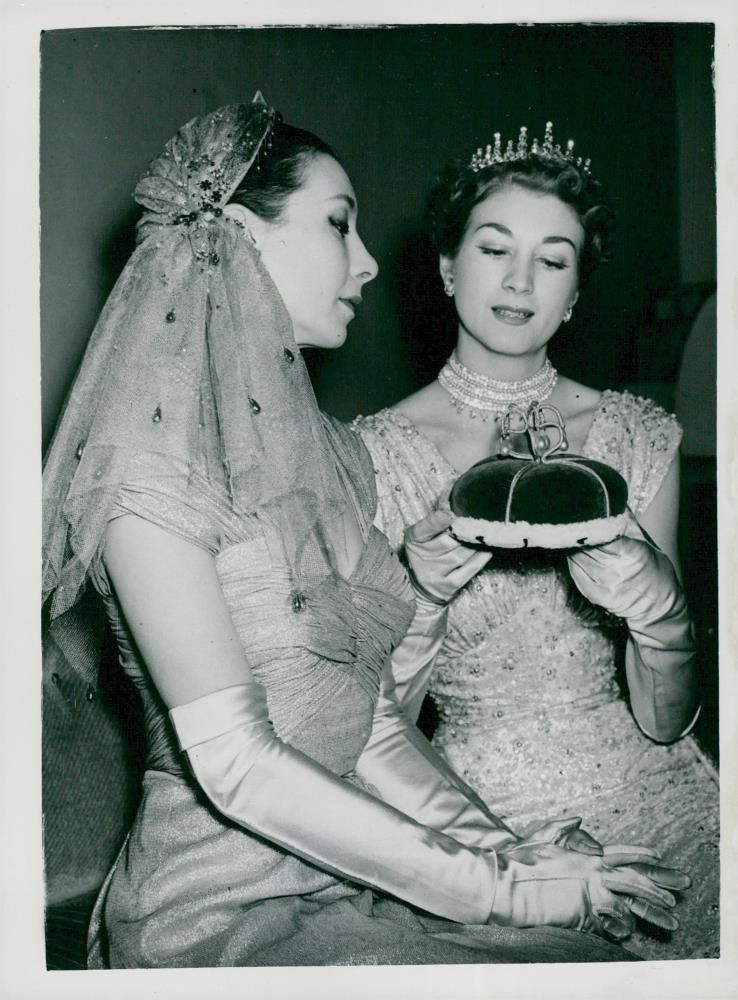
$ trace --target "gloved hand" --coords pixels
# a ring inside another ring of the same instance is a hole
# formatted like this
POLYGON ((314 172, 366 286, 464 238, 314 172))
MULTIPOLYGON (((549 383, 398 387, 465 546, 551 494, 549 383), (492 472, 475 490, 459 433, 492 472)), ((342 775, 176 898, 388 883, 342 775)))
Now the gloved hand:
POLYGON ((640 727, 650 738, 662 742, 670 742, 686 734, 694 723, 699 711, 698 681, 692 628, 685 597, 670 560, 642 531, 634 518, 629 530, 641 537, 623 536, 605 545, 577 550, 568 555, 569 570, 576 586, 587 599, 626 620, 629 631, 626 653, 626 671, 633 713, 640 727))
POLYGON ((553 844, 583 853, 601 857, 604 853, 604 848, 598 841, 587 832, 581 828, 581 817, 566 817, 546 820, 537 825, 530 828, 520 837, 520 842, 541 842, 553 844))
POLYGON ((674 906, 675 900, 671 893, 657 886, 650 878, 631 868, 624 867, 612 869, 601 859, 544 843, 525 843, 498 852, 498 874, 492 921, 519 927, 529 927, 544 924, 593 931, 620 940, 632 932, 634 923, 629 906, 632 897, 661 911, 674 906))
POLYGON ((462 587, 486 565, 492 554, 490 550, 478 550, 457 541, 449 535, 447 530, 452 521, 452 515, 447 510, 436 510, 407 529, 404 548, 407 564, 416 593, 420 599, 439 606, 446 605, 462 587))
POLYGON ((406 530, 405 537, 405 556, 416 599, 416 613, 408 631, 392 655, 397 698, 411 721, 416 722, 426 692, 434 658, 445 636, 447 620, 447 604, 462 587, 485 566, 491 557, 491 552, 478 550, 455 541, 446 531, 452 521, 450 513, 444 510, 436 510, 406 530))
MULTIPOLYGON (((629 871, 644 875, 660 888, 670 890, 682 890, 689 887, 691 880, 685 872, 656 864, 660 859, 658 852, 650 848, 632 845, 601 845, 580 827, 581 820, 578 816, 546 821, 526 834, 520 841, 518 847, 543 843, 553 844, 583 853, 601 857, 604 864, 616 873, 609 876, 611 889, 620 877, 617 872, 625 866, 629 871)), ((625 887, 620 902, 625 904, 631 913, 655 925, 668 930, 674 930, 679 924, 673 914, 663 906, 641 896, 630 895, 625 887)), ((611 920, 607 920, 607 929, 612 935, 611 920)))

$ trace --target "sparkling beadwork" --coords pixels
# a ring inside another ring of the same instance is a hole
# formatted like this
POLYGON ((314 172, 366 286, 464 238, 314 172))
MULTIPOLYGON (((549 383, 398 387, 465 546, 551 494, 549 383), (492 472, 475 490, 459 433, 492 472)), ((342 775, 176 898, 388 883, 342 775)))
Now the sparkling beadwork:
POLYGON ((84 443, 81 442, 76 449, 75 456, 77 460, 80 460, 83 454, 84 450, 84 443))
POLYGON ((261 406, 256 400, 249 396, 249 404, 251 411, 255 414, 259 414, 261 411, 261 406))
POLYGON ((95 689, 92 685, 88 685, 85 696, 87 701, 90 702, 94 700, 95 696, 95 689))
POLYGON ((294 591, 291 596, 292 609, 295 613, 304 612, 307 602, 305 595, 299 591, 294 591))
MULTIPOLYGON (((464 589, 450 607, 448 633, 435 661, 430 684, 441 722, 436 740, 457 772, 469 769, 474 789, 491 805, 499 800, 499 774, 506 774, 506 800, 515 804, 515 824, 528 824, 542 815, 577 813, 582 802, 589 800, 584 825, 592 833, 597 822, 604 842, 649 843, 656 802, 663 839, 675 866, 690 865, 700 878, 679 902, 686 918, 673 943, 646 941, 646 958, 671 957, 684 945, 697 957, 703 940, 715 940, 716 917, 709 908, 715 899, 714 792, 703 770, 691 770, 686 762, 695 758, 688 738, 668 748, 657 747, 640 735, 614 681, 614 637, 601 627, 601 620, 580 619, 580 606, 566 600, 572 590, 565 564, 531 554, 530 567, 494 561, 472 584, 464 589), (502 668, 517 654, 515 672, 502 668), (470 666, 482 665, 481 676, 471 675, 470 666), (484 630, 484 647, 478 642, 476 632, 484 630), (546 678, 545 670, 555 668, 557 677, 546 678), (670 773, 677 777, 676 786, 667 785, 670 773), (509 706, 498 716, 495 703, 509 706), (491 743, 497 734, 502 746, 491 743)), ((401 544, 401 528, 422 516, 452 482, 453 472, 424 437, 410 439, 405 422, 390 415, 371 427, 375 462, 380 468, 380 491, 394 546, 401 544), (409 502, 396 516, 392 487, 401 477, 387 475, 387 468, 408 470, 404 494, 409 502), (440 480, 427 475, 432 460, 440 466, 440 480), (412 501, 416 484, 423 502, 412 501), (405 461, 398 466, 397 449, 405 461)), ((632 493, 637 512, 649 504, 659 475, 651 472, 659 463, 663 474, 669 453, 647 447, 664 427, 661 417, 647 434, 642 427, 642 406, 623 394, 607 394, 607 408, 595 420, 584 451, 589 457, 605 458, 607 441, 616 435, 618 468, 629 468, 629 429, 648 466, 639 472, 632 493), (612 418, 616 407, 622 415, 618 424, 612 418)), ((634 951, 640 951, 643 935, 634 936, 634 951)), ((672 451, 677 432, 666 429, 672 451)))
POLYGON ((294 354, 289 348, 285 347, 283 349, 283 353, 286 361, 290 364, 294 363, 294 354))
POLYGON ((478 413, 493 414, 500 418, 513 405, 526 409, 533 401, 542 402, 550 396, 556 384, 558 377, 556 370, 547 359, 542 367, 533 375, 523 379, 508 382, 487 377, 463 365, 453 353, 438 375, 438 382, 450 396, 452 404, 460 414, 468 409, 470 418, 478 413))
POLYGON ((175 322, 176 316, 175 310, 173 309, 166 314, 166 320, 169 324, 175 322))
POLYGON ((160 406, 157 406, 152 417, 152 421, 155 423, 161 422, 162 416, 162 411, 160 406))

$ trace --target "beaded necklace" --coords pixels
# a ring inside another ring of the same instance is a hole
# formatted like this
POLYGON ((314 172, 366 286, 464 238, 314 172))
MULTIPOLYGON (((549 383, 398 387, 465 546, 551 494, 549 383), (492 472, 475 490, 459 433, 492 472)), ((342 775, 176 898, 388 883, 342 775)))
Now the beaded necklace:
POLYGON ((551 396, 559 374, 547 358, 539 370, 532 375, 515 381, 500 380, 477 373, 459 361, 454 352, 439 372, 438 381, 451 397, 451 403, 460 414, 467 410, 470 419, 476 419, 480 413, 482 421, 486 421, 491 414, 497 422, 513 404, 525 410, 534 402, 541 402, 551 396))

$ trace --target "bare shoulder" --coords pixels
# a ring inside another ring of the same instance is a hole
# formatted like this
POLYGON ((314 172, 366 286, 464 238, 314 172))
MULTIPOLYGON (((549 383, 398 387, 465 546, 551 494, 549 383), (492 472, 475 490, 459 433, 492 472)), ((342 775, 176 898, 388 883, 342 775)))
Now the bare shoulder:
POLYGON ((570 446, 573 452, 578 452, 583 445, 593 421, 602 397, 602 391, 584 385, 564 376, 560 376, 551 402, 559 408, 565 421, 570 446))
POLYGON ((430 433, 433 437, 433 431, 441 431, 449 425, 449 418, 454 412, 448 404, 448 397, 437 381, 434 381, 392 406, 392 410, 411 421, 425 433, 430 433))

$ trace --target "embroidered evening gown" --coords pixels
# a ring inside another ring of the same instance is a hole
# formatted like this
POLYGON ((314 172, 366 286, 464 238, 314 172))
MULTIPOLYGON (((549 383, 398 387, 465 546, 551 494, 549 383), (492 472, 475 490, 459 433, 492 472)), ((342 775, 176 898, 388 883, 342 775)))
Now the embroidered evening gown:
MULTIPOLYGON (((649 959, 715 957, 719 954, 719 797, 716 771, 690 736, 670 746, 657 745, 639 731, 620 689, 617 665, 618 636, 592 606, 576 598, 561 554, 497 550, 489 566, 462 591, 450 606, 447 633, 433 665, 429 690, 440 716, 433 742, 459 774, 518 832, 540 816, 582 815, 585 827, 604 841, 650 844, 661 849, 664 862, 688 870, 693 883, 678 905, 679 930, 669 935, 640 930, 628 942, 629 949, 649 959)), ((387 408, 374 416, 358 418, 354 425, 370 449, 378 482, 379 508, 376 522, 396 550, 401 547, 404 530, 444 500, 457 473, 412 421, 387 408)), ((605 391, 582 450, 585 455, 616 467, 629 484, 630 505, 637 517, 652 501, 677 451, 681 432, 676 420, 651 401, 625 393, 605 391)))
MULTIPOLYGON (((186 770, 165 710, 140 660, 125 639, 125 624, 102 571, 96 577, 114 627, 123 638, 123 666, 138 687, 144 704, 148 744, 142 801, 135 822, 97 900, 89 937, 89 967, 153 967, 459 963, 554 961, 617 961, 632 958, 625 950, 580 932, 545 928, 526 930, 456 923, 436 918, 324 871, 226 821, 210 807, 186 770)), ((326 429, 367 539, 359 563, 350 578, 330 577, 294 603, 280 541, 263 521, 232 514, 224 490, 201 475, 192 476, 186 494, 177 495, 165 477, 155 480, 133 477, 120 494, 116 513, 133 512, 207 548, 214 554, 223 589, 256 679, 265 685, 271 719, 279 736, 348 781, 360 781, 352 772, 370 732, 382 667, 412 618, 412 596, 406 576, 384 537, 371 524, 377 507, 371 463, 359 440, 343 425, 326 421, 326 429)))

